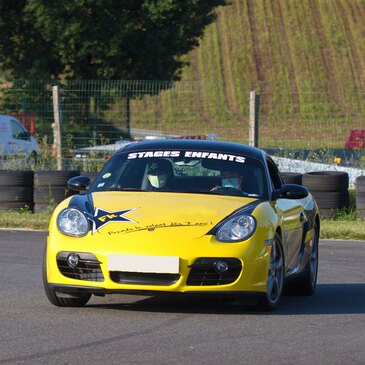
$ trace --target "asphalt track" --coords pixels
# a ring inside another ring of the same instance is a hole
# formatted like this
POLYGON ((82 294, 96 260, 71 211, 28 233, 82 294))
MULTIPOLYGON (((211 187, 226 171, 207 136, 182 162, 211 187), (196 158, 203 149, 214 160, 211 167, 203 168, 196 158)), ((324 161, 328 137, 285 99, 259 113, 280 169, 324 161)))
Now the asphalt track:
POLYGON ((88 306, 83 308, 58 308, 51 305, 44 295, 41 277, 42 256, 46 236, 46 232, 11 231, 0 230, 0 364, 221 364, 365 364, 365 242, 347 241, 320 241, 320 263, 318 287, 314 297, 303 297, 287 293, 280 307, 274 313, 262 313, 218 301, 186 298, 126 296, 117 295, 100 298, 93 297, 88 306))

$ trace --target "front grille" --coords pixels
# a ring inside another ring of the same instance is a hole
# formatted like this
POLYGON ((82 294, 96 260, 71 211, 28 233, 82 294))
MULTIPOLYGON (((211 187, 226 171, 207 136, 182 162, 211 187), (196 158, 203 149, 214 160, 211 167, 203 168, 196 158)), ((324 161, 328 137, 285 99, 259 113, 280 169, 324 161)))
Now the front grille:
POLYGON ((167 286, 172 285, 178 281, 180 277, 180 274, 156 273, 150 273, 130 272, 110 271, 110 277, 112 281, 121 284, 142 285, 146 285, 167 286))
POLYGON ((241 261, 235 258, 200 258, 191 266, 191 270, 187 281, 187 285, 192 286, 216 286, 220 285, 229 284, 237 280, 241 272, 242 268, 241 261), (227 263, 228 267, 227 271, 223 272, 218 271, 216 265, 218 261, 223 261, 227 263))
POLYGON ((72 253, 70 252, 60 252, 57 256, 57 264, 60 271, 66 277, 78 280, 93 281, 100 282, 105 281, 101 270, 100 263, 94 255, 87 253, 76 253, 79 257, 79 262, 76 267, 70 267, 67 261, 67 257, 72 253))

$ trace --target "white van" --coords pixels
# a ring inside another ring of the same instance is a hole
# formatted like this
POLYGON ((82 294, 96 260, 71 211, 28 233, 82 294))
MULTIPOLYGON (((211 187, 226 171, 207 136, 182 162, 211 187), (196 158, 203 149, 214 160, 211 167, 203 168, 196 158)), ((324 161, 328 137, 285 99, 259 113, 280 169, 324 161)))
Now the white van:
POLYGON ((31 134, 21 123, 18 119, 12 116, 8 115, 0 115, 0 158, 5 159, 9 157, 29 157, 36 158, 40 154, 40 150, 36 140, 31 134))

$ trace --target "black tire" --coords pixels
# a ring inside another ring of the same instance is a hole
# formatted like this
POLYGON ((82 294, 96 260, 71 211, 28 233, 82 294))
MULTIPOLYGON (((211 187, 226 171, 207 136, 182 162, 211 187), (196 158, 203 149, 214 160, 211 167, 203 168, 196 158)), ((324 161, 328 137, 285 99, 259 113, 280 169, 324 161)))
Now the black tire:
POLYGON ((8 186, 10 187, 0 187, 0 203, 17 202, 33 202, 33 187, 28 186, 22 187, 18 186, 14 187, 8 186))
POLYGON ((280 174, 283 180, 284 184, 295 184, 302 185, 302 180, 303 174, 299 173, 291 172, 281 172, 280 174))
POLYGON ((276 232, 271 247, 270 261, 268 273, 267 285, 267 289, 261 300, 259 304, 259 309, 266 311, 271 311, 275 309, 280 302, 283 294, 284 288, 284 274, 285 268, 284 261, 284 257, 280 235, 276 232))
POLYGON ((356 193, 365 193, 365 176, 360 176, 358 177, 357 177, 355 185, 356 187, 356 193))
POLYGON ((365 209, 358 209, 356 210, 357 216, 360 220, 361 219, 365 219, 365 209))
POLYGON ((365 210, 365 193, 361 193, 356 195, 356 208, 360 210, 365 210))
POLYGON ((58 296, 56 291, 50 286, 47 279, 46 258, 46 248, 44 251, 43 265, 42 272, 44 289, 47 297, 51 304, 60 307, 81 307, 87 304, 92 294, 72 294, 73 297, 62 297, 58 296))
POLYGON ((0 170, 0 187, 28 187, 33 186, 34 178, 34 172, 32 171, 10 171, 0 170))
POLYGON ((62 170, 60 171, 35 171, 34 177, 35 185, 36 186, 67 186, 67 182, 70 178, 81 175, 79 171, 70 171, 62 170))
POLYGON ((314 225, 314 233, 310 255, 308 263, 303 273, 299 277, 295 284, 295 288, 297 293, 303 295, 312 295, 315 291, 317 282, 318 270, 318 256, 319 256, 318 252, 319 234, 318 229, 316 225, 314 225))
POLYGON ((316 201, 318 206, 320 210, 323 209, 341 209, 349 207, 349 190, 344 190, 342 191, 335 191, 331 192, 319 191, 321 192, 316 191, 312 191, 311 193, 316 201))
POLYGON ((321 208, 319 212, 321 219, 331 219, 336 217, 340 212, 340 210, 338 209, 325 209, 321 208))
POLYGON ((35 213, 42 212, 48 212, 46 211, 52 212, 54 209, 56 204, 52 205, 53 204, 38 203, 36 204, 34 204, 34 208, 33 209, 35 213))
POLYGON ((322 192, 331 192, 342 191, 348 189, 349 185, 349 177, 346 172, 336 171, 317 171, 315 172, 310 172, 303 174, 303 180, 302 178, 303 185, 311 191, 322 192))
POLYGON ((67 187, 49 186, 51 187, 36 186, 34 189, 34 201, 36 204, 49 203, 58 203, 70 196, 75 194, 75 192, 71 192, 67 187))

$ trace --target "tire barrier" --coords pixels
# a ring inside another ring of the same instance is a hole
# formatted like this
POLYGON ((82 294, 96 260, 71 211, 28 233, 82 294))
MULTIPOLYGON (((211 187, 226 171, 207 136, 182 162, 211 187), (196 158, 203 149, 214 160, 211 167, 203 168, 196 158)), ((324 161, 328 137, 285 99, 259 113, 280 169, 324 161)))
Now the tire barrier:
POLYGON ((67 188, 67 181, 71 178, 80 175, 80 171, 70 171, 63 170, 59 171, 35 171, 34 178, 34 211, 37 212, 45 211, 49 210, 53 208, 59 203, 66 198, 72 195, 76 194, 76 192, 72 191, 67 188))
POLYGON ((33 211, 34 207, 33 191, 34 175, 33 171, 10 171, 0 170, 0 211, 17 210, 24 208, 33 211))
POLYGON ((303 184, 310 190, 321 192, 328 192, 339 191, 348 189, 349 185, 349 177, 346 172, 336 171, 316 171, 314 172, 308 172, 303 175, 303 184))
POLYGON ((357 217, 363 219, 365 218, 365 176, 358 176, 355 183, 356 191, 356 207, 357 217))
MULTIPOLYGON (((24 208, 37 212, 46 211, 48 210, 66 198, 78 193, 67 189, 67 182, 70 178, 81 175, 79 171, 34 171, 8 170, 0 170, 0 211, 17 210, 24 208)), ((306 186, 316 200, 322 217, 327 218, 331 218, 336 215, 337 210, 349 207, 349 191, 348 193, 349 179, 348 174, 344 172, 334 171, 319 171, 302 174, 291 172, 282 172, 281 175, 285 184, 300 184, 306 186)), ((356 210, 358 218, 365 218, 365 176, 359 176, 356 180, 356 210)), ((84 172, 82 176, 88 176, 92 183, 98 174, 97 172, 84 172)))
POLYGON ((302 185, 302 178, 303 174, 294 172, 281 172, 280 174, 283 180, 284 184, 295 184, 302 185))
POLYGON ((334 171, 317 171, 315 172, 310 172, 303 174, 303 184, 311 193, 317 202, 320 213, 323 218, 333 218, 339 210, 349 208, 349 193, 348 189, 349 185, 349 177, 346 172, 334 171))

